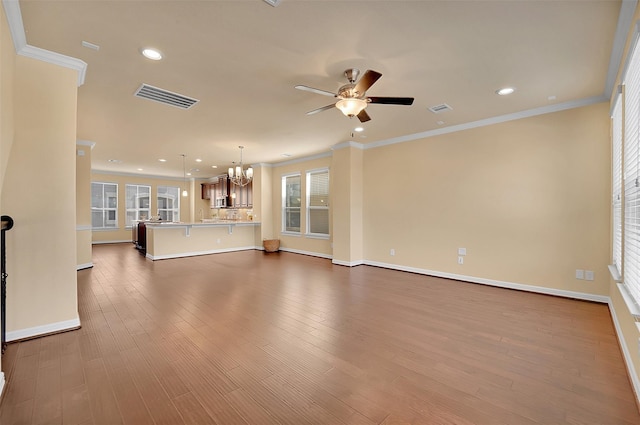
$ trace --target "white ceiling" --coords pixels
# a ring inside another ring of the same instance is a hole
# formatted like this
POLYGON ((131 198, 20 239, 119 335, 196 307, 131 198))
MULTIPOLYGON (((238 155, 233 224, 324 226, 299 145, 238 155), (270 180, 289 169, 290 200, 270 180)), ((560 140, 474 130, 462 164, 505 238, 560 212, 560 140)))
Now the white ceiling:
POLYGON ((370 1, 284 0, 275 8, 261 0, 197 1, 20 0, 27 44, 81 59, 88 64, 85 82, 78 90, 78 139, 93 141, 92 169, 141 174, 182 177, 182 154, 187 154, 187 170, 199 168, 194 177, 218 175, 239 158, 239 145, 244 145, 244 163, 270 163, 327 152, 332 145, 351 140, 366 144, 490 118, 604 95, 622 1, 553 1, 545 0, 481 1, 370 1), (346 81, 341 73, 350 67, 380 71, 384 76, 366 93, 371 96, 415 96, 413 106, 369 105, 366 110, 373 119, 363 125, 365 132, 351 136, 359 120, 346 118, 336 108, 307 117, 306 112, 331 103, 332 98, 293 89, 298 83, 334 92, 346 81), (183 110, 132 96, 142 82, 201 100, 192 109, 183 110), (156 63, 141 56, 141 48, 157 47, 165 57, 156 63), (454 110, 435 115, 426 108, 446 102, 454 110), (517 87, 513 96, 497 96, 494 91, 503 86, 517 87), (98 51, 81 46, 82 40, 101 46, 98 51))

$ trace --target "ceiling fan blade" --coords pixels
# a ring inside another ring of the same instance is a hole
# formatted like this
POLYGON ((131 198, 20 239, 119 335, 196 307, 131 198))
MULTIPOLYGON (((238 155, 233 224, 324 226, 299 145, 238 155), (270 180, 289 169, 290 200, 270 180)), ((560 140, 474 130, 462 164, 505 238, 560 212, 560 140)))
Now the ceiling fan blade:
POLYGON ((360 79, 357 83, 355 87, 355 91, 359 93, 361 97, 367 90, 383 75, 373 70, 367 70, 360 79))
POLYGON ((315 109, 306 113, 306 115, 312 115, 332 108, 335 107, 335 104, 331 104, 320 108, 315 109))
POLYGON ((370 103, 381 104, 404 105, 412 105, 414 98, 408 97, 368 97, 370 103))
POLYGON ((371 120, 370 116, 367 113, 365 109, 363 109, 357 116, 361 123, 363 123, 371 120))
POLYGON ((336 97, 338 96, 334 93, 327 91, 310 87, 302 85, 297 85, 293 88, 295 88, 299 90, 307 91, 318 94, 332 97, 336 97))

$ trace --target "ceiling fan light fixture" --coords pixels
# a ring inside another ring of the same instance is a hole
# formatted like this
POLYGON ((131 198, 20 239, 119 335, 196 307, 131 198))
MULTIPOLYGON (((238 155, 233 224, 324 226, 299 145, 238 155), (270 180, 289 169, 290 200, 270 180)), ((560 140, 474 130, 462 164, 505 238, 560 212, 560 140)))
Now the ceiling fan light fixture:
POLYGON ((343 115, 350 117, 357 116, 361 111, 365 109, 368 103, 366 100, 357 98, 345 98, 338 101, 335 106, 342 111, 343 115))

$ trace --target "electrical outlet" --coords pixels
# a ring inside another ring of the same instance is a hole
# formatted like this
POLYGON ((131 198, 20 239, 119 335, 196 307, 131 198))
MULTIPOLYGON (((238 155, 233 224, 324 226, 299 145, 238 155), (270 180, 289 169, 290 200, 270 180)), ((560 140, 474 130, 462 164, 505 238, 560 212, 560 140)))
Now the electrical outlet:
POLYGON ((221 243, 221 239, 219 238, 217 238, 216 243, 219 244, 221 243))
POLYGON ((458 256, 458 264, 462 264, 460 265, 464 264, 464 257, 462 256, 458 256))
POLYGON ((585 273, 585 280, 592 281, 594 280, 594 271, 586 270, 585 273))
POLYGON ((576 269, 575 275, 576 279, 584 280, 584 270, 580 269, 576 269))
POLYGON ((467 254, 466 249, 467 248, 458 248, 458 255, 461 256, 465 256, 467 254))
POLYGON ((391 256, 395 256, 395 249, 391 248, 393 249, 390 249, 390 254, 391 256))

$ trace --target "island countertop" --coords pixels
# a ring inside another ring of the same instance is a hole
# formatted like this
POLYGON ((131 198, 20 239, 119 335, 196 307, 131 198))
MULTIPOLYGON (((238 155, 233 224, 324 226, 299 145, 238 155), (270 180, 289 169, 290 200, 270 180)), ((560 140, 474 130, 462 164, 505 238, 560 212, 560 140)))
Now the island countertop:
POLYGON ((245 250, 262 249, 262 242, 260 236, 260 222, 253 220, 207 220, 203 222, 185 222, 151 221, 144 222, 145 228, 145 257, 156 260, 245 250))
POLYGON ((163 228, 192 226, 195 227, 223 226, 236 225, 258 225, 262 224, 258 221, 252 220, 207 220, 202 221, 198 222, 180 222, 158 221, 148 221, 144 222, 146 226, 151 227, 157 228, 158 227, 163 228))

